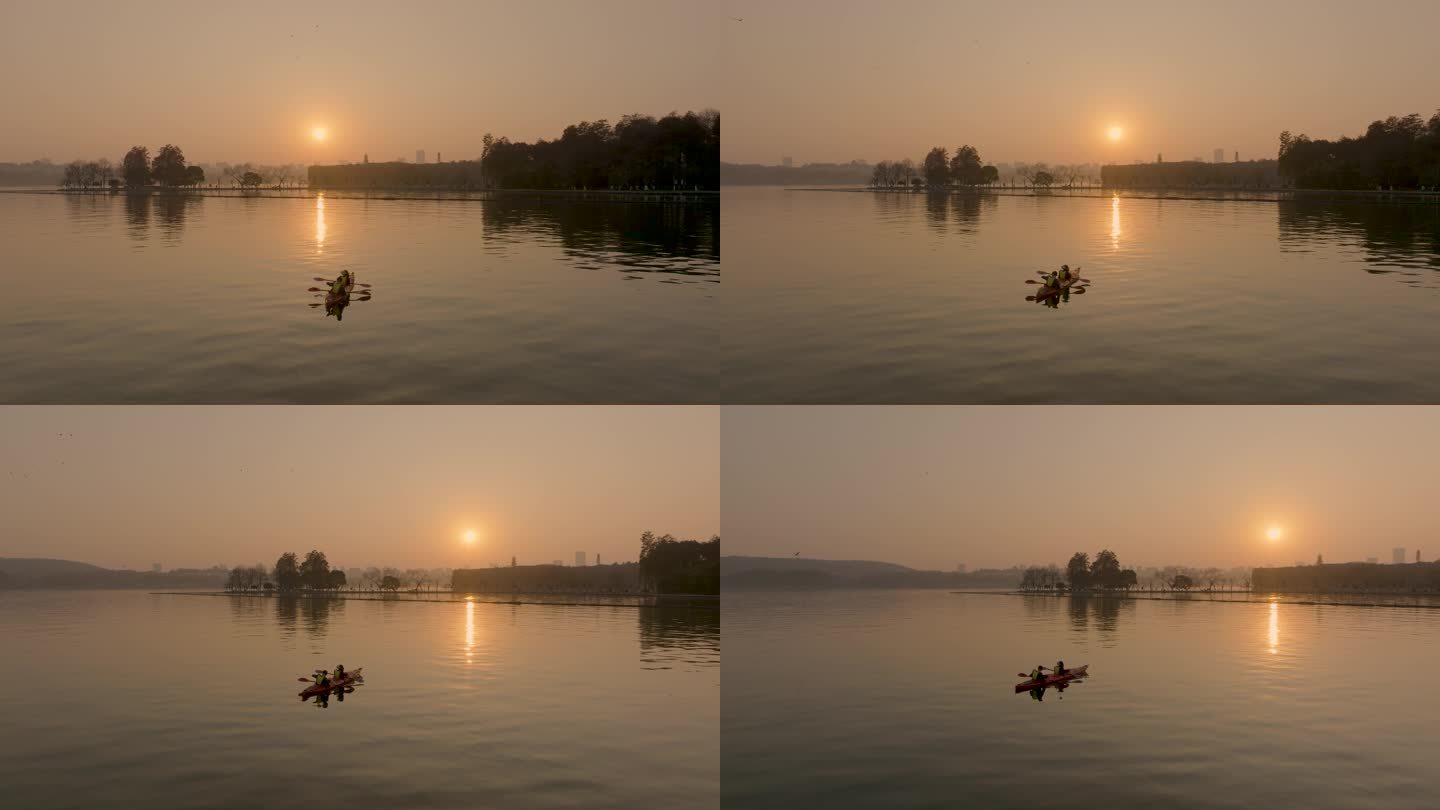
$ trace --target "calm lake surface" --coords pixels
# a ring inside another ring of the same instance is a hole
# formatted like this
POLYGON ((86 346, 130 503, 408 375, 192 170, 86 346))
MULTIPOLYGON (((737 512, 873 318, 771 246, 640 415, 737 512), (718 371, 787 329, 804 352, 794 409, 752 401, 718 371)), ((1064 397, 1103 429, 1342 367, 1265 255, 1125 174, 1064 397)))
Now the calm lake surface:
POLYGON ((1440 401, 1434 349, 1440 317, 1440 206, 1413 204, 909 194, 726 187, 722 231, 729 255, 722 381, 724 401, 736 403, 1171 403, 1427 403, 1440 401), (1082 268, 1092 287, 1053 308, 1024 300, 1038 289, 1024 282, 1064 263, 1082 268))
POLYGON ((11 592, 0 592, 0 717, 0 777, 6 810, 114 807, 336 807, 713 808, 719 804, 719 606, 647 608, 339 601, 161 595, 132 592, 11 592), (364 668, 365 684, 324 708, 300 700, 298 676, 339 663, 364 668))
POLYGON ((1435 752, 1440 734, 1428 683, 1440 664, 1440 611, 1411 608, 964 595, 938 590, 801 594, 726 594, 723 607, 726 641, 722 723, 723 805, 736 808, 1072 808, 1076 807, 1305 808, 1434 807, 1435 752), (1039 702, 1012 689, 1035 664, 1053 665, 1058 656, 1070 666, 1090 664, 1090 678, 1039 702))
POLYGON ((399 403, 712 403, 718 397, 719 278, 718 203, 592 202, 552 198, 482 200, 390 199, 309 196, 73 195, 0 193, 0 281, 6 308, 0 319, 0 401, 14 403, 399 403), (336 321, 306 289, 344 269, 374 287, 371 301, 352 301, 336 321))

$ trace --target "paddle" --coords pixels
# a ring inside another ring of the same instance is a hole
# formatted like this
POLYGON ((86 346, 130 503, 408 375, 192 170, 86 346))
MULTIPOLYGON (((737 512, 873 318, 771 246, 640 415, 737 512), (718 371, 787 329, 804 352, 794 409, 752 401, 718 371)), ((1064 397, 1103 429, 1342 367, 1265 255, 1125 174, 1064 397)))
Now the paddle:
MULTIPOLYGON (((329 283, 334 280, 320 277, 313 277, 313 280, 323 282, 329 283)), ((367 283, 351 282, 356 286, 365 287, 369 287, 374 286, 367 283)))

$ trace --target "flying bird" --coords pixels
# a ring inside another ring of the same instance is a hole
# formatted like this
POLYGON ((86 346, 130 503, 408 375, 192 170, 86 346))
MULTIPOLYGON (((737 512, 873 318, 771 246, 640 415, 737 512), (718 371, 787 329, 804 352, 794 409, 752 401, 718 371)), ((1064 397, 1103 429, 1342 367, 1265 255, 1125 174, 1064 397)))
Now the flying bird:
POLYGON ((743 21, 743 18, 735 17, 731 17, 732 20, 739 22, 739 21, 743 21))

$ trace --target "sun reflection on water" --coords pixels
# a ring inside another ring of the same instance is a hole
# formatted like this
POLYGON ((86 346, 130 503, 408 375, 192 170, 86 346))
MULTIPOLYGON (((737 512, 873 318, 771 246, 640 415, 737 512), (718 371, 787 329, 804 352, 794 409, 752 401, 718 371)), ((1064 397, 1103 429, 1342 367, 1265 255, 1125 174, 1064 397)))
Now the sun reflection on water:
POLYGON ((1278 602, 1271 600, 1269 607, 1268 648, 1271 655, 1277 654, 1279 637, 1278 610, 1278 602))
POLYGON ((468 663, 473 661, 475 641, 475 620, 474 615, 475 609, 475 605, 473 601, 467 601, 466 606, 466 630, 465 635, 466 657, 468 663))
POLYGON ((1118 249, 1120 237, 1122 233, 1120 214, 1120 198, 1116 195, 1112 195, 1110 236, 1111 240, 1112 249, 1118 249))
POLYGON ((316 214, 315 237, 317 253, 323 253, 326 235, 325 202, 323 193, 316 195, 316 214))

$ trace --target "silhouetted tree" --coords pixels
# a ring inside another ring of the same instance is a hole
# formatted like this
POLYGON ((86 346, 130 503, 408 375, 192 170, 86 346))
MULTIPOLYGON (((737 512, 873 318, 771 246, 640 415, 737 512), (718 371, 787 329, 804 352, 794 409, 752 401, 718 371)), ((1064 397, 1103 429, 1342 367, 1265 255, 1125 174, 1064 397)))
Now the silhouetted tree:
POLYGON ((273 573, 273 578, 279 590, 284 591, 296 590, 301 584, 302 580, 297 555, 290 551, 281 555, 276 562, 273 573))
POLYGON ((205 182, 205 173, 202 167, 193 165, 185 167, 184 184, 191 187, 199 186, 205 182))
POLYGON ((338 590, 344 588, 347 584, 347 576, 343 570, 336 569, 329 571, 326 580, 326 584, 329 589, 334 590, 338 590))
POLYGON ((153 181, 159 185, 172 187, 183 185, 186 179, 186 162, 182 151, 179 147, 172 144, 167 144, 158 151, 151 164, 151 174, 153 181))
POLYGON ((938 188, 947 185, 951 178, 951 172, 947 150, 942 147, 934 147, 926 156, 923 163, 923 167, 926 183, 933 188, 938 188))
POLYGON ((325 554, 317 550, 311 550, 306 556, 299 569, 301 580, 307 587, 318 589, 324 589, 327 585, 330 572, 329 564, 325 554))
POLYGON ((1071 558, 1067 564, 1065 575, 1071 590, 1083 590, 1089 587, 1090 583, 1089 558, 1086 552, 1076 552, 1071 558))
POLYGON ((150 182, 150 162, 148 148, 141 146, 135 146, 128 151, 122 160, 122 173, 126 187, 137 188, 147 186, 150 182))

